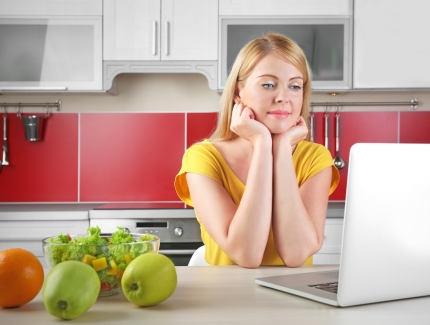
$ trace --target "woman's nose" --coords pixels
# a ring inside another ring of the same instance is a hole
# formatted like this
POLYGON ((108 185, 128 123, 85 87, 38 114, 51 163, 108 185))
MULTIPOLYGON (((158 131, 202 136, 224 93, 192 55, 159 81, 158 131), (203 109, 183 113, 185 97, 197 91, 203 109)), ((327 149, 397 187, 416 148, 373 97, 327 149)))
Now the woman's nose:
POLYGON ((285 90, 280 90, 277 96, 276 97, 276 102, 279 103, 287 103, 289 99, 288 96, 288 92, 285 90))

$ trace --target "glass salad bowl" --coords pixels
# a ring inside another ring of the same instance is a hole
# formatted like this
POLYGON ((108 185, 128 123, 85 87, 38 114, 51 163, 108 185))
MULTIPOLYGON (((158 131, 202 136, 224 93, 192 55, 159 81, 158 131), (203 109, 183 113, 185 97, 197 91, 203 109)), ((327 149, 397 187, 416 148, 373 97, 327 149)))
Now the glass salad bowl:
POLYGON ((108 296, 117 294, 121 286, 121 279, 125 269, 130 262, 138 256, 150 252, 154 252, 158 253, 160 244, 160 238, 151 234, 141 234, 129 233, 120 226, 117 231, 111 234, 100 234, 100 227, 89 227, 87 234, 77 235, 60 235, 43 239, 42 241, 44 256, 48 266, 51 268, 64 261, 71 260, 81 261, 91 266, 96 270, 101 282, 101 287, 99 296, 108 296))

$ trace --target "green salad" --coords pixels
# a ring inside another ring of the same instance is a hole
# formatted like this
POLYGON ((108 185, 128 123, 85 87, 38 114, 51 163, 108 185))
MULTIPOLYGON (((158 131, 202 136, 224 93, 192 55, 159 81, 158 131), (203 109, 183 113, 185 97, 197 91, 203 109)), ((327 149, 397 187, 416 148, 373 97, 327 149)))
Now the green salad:
POLYGON ((64 235, 61 233, 56 237, 52 237, 47 240, 44 249, 48 262, 52 266, 64 261, 71 260, 78 260, 93 266, 97 272, 102 283, 102 289, 109 290, 119 284, 123 273, 129 263, 138 256, 147 252, 154 251, 153 242, 148 242, 157 238, 150 234, 144 234, 137 240, 122 227, 117 227, 117 231, 113 233, 108 237, 100 235, 101 229, 97 226, 87 228, 87 236, 81 236, 73 238, 69 234, 64 235), (49 245, 50 242, 55 245, 49 245))

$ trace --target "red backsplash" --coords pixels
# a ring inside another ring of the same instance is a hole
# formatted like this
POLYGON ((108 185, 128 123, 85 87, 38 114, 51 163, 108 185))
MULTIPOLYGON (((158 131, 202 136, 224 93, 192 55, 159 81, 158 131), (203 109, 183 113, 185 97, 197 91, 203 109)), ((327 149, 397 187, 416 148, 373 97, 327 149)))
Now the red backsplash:
MULTIPOLYGON (((9 155, 9 165, 3 166, 0 172, 0 202, 76 202, 78 198, 78 114, 51 114, 45 121, 42 141, 32 142, 26 140, 23 126, 21 121, 16 114, 7 114, 7 132, 9 155)), ((3 123, 1 123, 1 133, 3 136, 3 123)))
MULTIPOLYGON (((30 142, 25 139, 23 126, 16 114, 8 114, 8 140, 10 155, 10 166, 4 166, 0 172, 0 202, 179 202, 173 187, 173 180, 180 167, 182 155, 186 147, 210 135, 216 124, 217 113, 54 113, 46 120, 44 138, 38 142, 30 142)), ((414 112, 341 112, 340 155, 346 162, 345 168, 341 169, 341 182, 330 200, 344 200, 350 147, 356 142, 381 142, 430 143, 430 112, 414 112)), ((316 112, 315 142, 324 144, 324 113, 316 112)), ((334 157, 335 141, 335 113, 329 112, 329 148, 334 157)), ((0 123, 1 133, 3 124, 0 123)))

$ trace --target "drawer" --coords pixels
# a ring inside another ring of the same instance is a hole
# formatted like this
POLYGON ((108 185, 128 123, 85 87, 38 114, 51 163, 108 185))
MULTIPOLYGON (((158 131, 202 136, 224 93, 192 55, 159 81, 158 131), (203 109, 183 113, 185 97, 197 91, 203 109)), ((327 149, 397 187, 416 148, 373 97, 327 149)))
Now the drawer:
POLYGON ((28 241, 41 240, 47 237, 56 236, 61 233, 66 234, 66 233, 75 234, 85 234, 89 226, 89 220, 78 220, 74 221, 69 220, 65 221, 8 221, 0 222, 0 242, 5 241, 28 241))
POLYGON ((326 221, 324 233, 324 239, 322 247, 318 253, 318 254, 323 253, 325 254, 340 253, 341 249, 342 238, 343 224, 343 218, 327 218, 326 221))
POLYGON ((324 234, 324 239, 322 247, 318 253, 313 256, 313 264, 340 264, 340 256, 342 240, 343 226, 343 218, 327 218, 326 220, 324 234))

